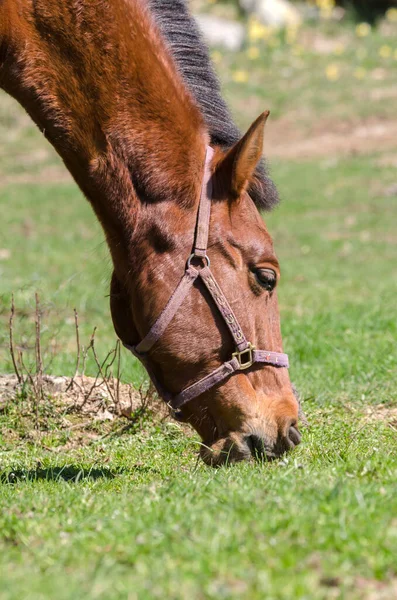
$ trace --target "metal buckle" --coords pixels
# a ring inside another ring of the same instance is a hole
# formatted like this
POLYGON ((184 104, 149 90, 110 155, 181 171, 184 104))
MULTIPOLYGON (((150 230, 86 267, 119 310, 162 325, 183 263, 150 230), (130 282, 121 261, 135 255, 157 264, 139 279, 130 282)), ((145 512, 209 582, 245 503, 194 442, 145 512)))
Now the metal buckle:
POLYGON ((174 408, 171 403, 169 400, 166 404, 170 412, 170 417, 178 421, 183 421, 183 419, 181 419, 182 411, 178 408, 174 408))
POLYGON ((210 267, 211 263, 211 262, 208 256, 206 255, 202 257, 197 255, 193 253, 194 254, 191 254, 187 262, 187 264, 186 268, 188 269, 191 265, 192 261, 195 259, 203 261, 203 263, 206 262, 208 267, 210 267))
POLYGON ((239 365, 239 370, 245 370, 251 367, 254 363, 254 356, 253 354, 256 348, 249 342, 248 348, 240 352, 238 351, 233 353, 232 357, 238 359, 239 365))

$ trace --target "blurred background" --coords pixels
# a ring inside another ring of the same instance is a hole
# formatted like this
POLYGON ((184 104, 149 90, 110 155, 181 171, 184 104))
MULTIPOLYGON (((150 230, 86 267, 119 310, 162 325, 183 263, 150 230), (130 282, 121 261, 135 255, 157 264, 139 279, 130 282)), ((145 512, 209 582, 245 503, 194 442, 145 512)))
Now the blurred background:
MULTIPOLYGON (((308 1, 270 0, 190 1, 206 39, 226 97, 237 123, 243 130, 265 109, 272 110, 266 133, 265 153, 282 199, 280 207, 266 218, 283 270, 280 297, 285 348, 293 357, 291 373, 305 394, 328 402, 345 396, 378 400, 390 396, 395 380, 391 365, 396 332, 395 311, 397 250, 396 216, 397 186, 397 1, 308 1)), ((2 218, 0 234, 0 372, 12 372, 8 348, 8 321, 12 292, 16 303, 15 338, 28 363, 34 364, 34 294, 38 290, 43 310, 43 340, 47 373, 71 375, 75 367, 74 307, 79 312, 81 340, 87 342, 95 325, 99 352, 105 354, 116 342, 107 305, 111 265, 102 232, 86 202, 50 146, 15 101, 0 92, 0 202, 2 218)), ((141 367, 125 354, 122 377, 139 385, 145 377, 141 367)))

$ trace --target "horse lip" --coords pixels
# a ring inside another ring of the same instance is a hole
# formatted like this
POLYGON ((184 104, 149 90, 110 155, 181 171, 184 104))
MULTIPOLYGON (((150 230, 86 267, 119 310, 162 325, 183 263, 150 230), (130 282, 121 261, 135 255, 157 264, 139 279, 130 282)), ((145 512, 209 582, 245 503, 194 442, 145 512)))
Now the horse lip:
POLYGON ((253 435, 246 436, 245 441, 250 451, 253 458, 260 461, 273 460, 277 458, 277 454, 270 450, 265 441, 259 435, 253 435))
POLYGON ((285 437, 279 437, 275 444, 271 447, 267 444, 265 439, 258 435, 252 434, 245 438, 245 442, 250 451, 253 458, 260 461, 272 461, 276 459, 281 458, 283 454, 293 449, 301 443, 301 435, 298 429, 291 426, 289 434, 285 437))

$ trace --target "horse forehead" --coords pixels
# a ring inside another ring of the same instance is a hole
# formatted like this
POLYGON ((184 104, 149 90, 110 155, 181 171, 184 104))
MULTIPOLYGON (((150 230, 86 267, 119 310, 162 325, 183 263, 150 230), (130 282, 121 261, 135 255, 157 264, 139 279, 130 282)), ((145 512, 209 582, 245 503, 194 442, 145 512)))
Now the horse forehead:
POLYGON ((249 197, 242 199, 231 208, 225 203, 224 209, 221 213, 215 220, 214 227, 217 237, 227 241, 233 245, 252 245, 272 248, 273 244, 272 238, 268 231, 264 220, 252 201, 249 197))

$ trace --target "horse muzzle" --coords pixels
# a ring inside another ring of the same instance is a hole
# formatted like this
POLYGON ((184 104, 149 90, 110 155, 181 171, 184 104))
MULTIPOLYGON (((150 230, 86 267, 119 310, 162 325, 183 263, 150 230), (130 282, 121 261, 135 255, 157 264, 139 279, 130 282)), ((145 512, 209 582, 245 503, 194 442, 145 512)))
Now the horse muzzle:
POLYGON ((243 461, 250 461, 255 460, 261 462, 273 461, 293 449, 301 443, 301 434, 296 424, 290 425, 285 433, 279 432, 276 439, 272 439, 264 432, 257 431, 253 434, 248 435, 234 432, 224 438, 220 439, 209 445, 203 443, 200 452, 200 456, 205 463, 210 466, 217 467, 243 461))

